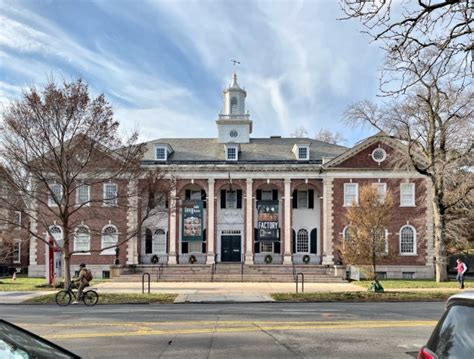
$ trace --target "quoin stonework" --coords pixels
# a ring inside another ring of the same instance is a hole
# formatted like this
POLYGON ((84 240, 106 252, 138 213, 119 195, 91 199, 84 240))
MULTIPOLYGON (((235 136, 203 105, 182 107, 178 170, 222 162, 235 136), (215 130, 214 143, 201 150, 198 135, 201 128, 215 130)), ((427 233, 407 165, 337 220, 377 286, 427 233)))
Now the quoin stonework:
MULTIPOLYGON (((251 138, 253 123, 246 109, 246 91, 239 86, 235 72, 229 86, 224 91, 224 106, 216 121, 217 136, 210 138, 163 138, 147 142, 142 164, 145 169, 161 168, 172 185, 156 205, 162 208, 160 214, 146 219, 135 237, 120 246, 118 258, 121 273, 160 266, 162 271, 186 273, 182 268, 198 268, 213 271, 227 264, 240 264, 241 271, 264 277, 270 268, 291 272, 295 268, 309 268, 331 276, 346 276, 341 271, 337 247, 348 236, 344 214, 347 208, 358 200, 359 187, 365 184, 375 185, 382 196, 389 189, 394 197, 393 220, 385 232, 391 256, 377 267, 380 274, 389 278, 433 278, 432 226, 426 179, 415 172, 396 170, 389 161, 404 149, 402 144, 377 135, 362 140, 353 147, 349 148, 308 138, 283 138, 277 135, 266 138, 251 138)), ((97 206, 102 214, 99 218, 83 223, 84 228, 101 228, 98 234, 84 230, 76 231, 70 249, 97 250, 121 242, 121 236, 140 221, 144 200, 130 198, 128 210, 113 204, 114 193, 123 193, 145 185, 139 180, 94 185, 81 191, 77 198, 83 201, 93 196, 104 199, 106 206, 97 206)), ((30 242, 29 276, 49 276, 51 258, 59 275, 61 270, 61 257, 43 243, 32 238, 30 242)), ((117 252, 112 248, 99 253, 74 254, 71 262, 73 267, 80 263, 86 263, 96 277, 109 277, 117 252)), ((49 232, 61 241, 62 229, 52 222, 49 232)), ((33 226, 40 234, 45 228, 37 228, 33 226)))

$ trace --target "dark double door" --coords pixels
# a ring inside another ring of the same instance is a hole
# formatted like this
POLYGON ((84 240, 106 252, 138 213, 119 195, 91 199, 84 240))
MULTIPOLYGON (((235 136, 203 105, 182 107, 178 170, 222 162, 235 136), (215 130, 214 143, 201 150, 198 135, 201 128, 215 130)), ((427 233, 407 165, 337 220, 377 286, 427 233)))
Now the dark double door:
POLYGON ((221 262, 241 262, 241 236, 237 235, 238 236, 228 235, 221 236, 221 262))

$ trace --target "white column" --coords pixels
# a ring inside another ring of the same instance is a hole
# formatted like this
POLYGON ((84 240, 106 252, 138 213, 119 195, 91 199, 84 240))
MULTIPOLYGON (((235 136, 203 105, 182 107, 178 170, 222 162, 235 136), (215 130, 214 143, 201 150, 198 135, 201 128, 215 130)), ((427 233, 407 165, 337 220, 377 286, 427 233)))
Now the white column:
POLYGON ((246 226, 245 237, 246 245, 245 264, 253 264, 253 236, 254 232, 253 215, 253 210, 254 206, 253 199, 253 179, 247 179, 246 182, 246 226))
POLYGON ((207 233, 207 264, 212 264, 215 260, 215 221, 214 217, 215 211, 215 198, 214 191, 215 179, 209 179, 208 182, 207 213, 208 218, 207 233))
POLYGON ((177 217, 176 219, 177 206, 176 189, 172 188, 170 192, 170 199, 169 208, 170 212, 169 214, 170 218, 169 225, 170 225, 169 232, 169 255, 168 264, 177 264, 176 251, 176 241, 177 237, 176 228, 176 223, 177 217))
POLYGON ((322 264, 327 265, 334 265, 333 254, 333 240, 332 236, 333 230, 333 178, 323 178, 323 221, 324 225, 323 248, 323 260, 322 264))
POLYGON ((284 253, 283 264, 292 264, 291 241, 291 179, 285 179, 284 184, 284 244, 284 253))
POLYGON ((128 195, 127 226, 127 230, 129 234, 134 233, 134 236, 129 239, 127 243, 127 255, 126 264, 138 264, 138 256, 137 239, 140 235, 138 225, 138 206, 139 202, 138 197, 138 181, 130 181, 128 184, 128 195))

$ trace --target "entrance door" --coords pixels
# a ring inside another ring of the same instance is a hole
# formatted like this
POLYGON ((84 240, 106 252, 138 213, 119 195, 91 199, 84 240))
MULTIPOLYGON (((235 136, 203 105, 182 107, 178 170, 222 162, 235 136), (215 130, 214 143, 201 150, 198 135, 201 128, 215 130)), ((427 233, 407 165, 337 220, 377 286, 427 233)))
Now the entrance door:
POLYGON ((241 236, 225 235, 221 237, 221 243, 222 247, 221 254, 221 262, 241 262, 241 236))

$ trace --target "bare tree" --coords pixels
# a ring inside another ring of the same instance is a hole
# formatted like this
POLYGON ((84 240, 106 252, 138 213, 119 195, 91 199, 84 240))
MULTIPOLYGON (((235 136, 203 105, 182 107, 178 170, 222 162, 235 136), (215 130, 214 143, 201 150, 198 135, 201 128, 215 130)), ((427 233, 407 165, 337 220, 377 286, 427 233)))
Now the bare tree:
POLYGON ((389 247, 386 235, 386 229, 389 225, 391 220, 393 201, 391 193, 387 192, 384 198, 380 198, 379 194, 376 188, 369 184, 361 186, 359 194, 359 202, 349 207, 345 215, 348 227, 348 232, 339 248, 342 259, 346 264, 358 265, 367 270, 365 274, 372 280, 376 280, 377 265, 389 256, 389 247))
MULTIPOLYGON (((22 99, 11 103, 3 113, 3 130, 1 134, 1 161, 8 175, 8 186, 12 190, 0 200, 1 207, 14 211, 18 210, 17 195, 29 206, 25 213, 27 220, 21 224, 31 237, 51 247, 60 248, 64 263, 64 279, 66 284, 70 284, 70 260, 73 253, 92 253, 118 247, 139 233, 141 221, 138 221, 122 235, 119 242, 99 250, 90 249, 74 250, 73 242, 76 237, 86 232, 99 234, 103 229, 90 226, 85 228, 84 223, 105 218, 121 210, 129 211, 138 218, 139 208, 144 208, 141 218, 145 219, 154 210, 154 206, 139 203, 142 198, 146 200, 148 192, 167 193, 159 188, 163 182, 161 172, 145 171, 140 166, 145 147, 136 143, 137 133, 124 140, 118 133, 119 123, 113 119, 112 109, 103 94, 92 99, 87 86, 81 79, 59 86, 52 81, 42 90, 31 88, 25 91, 22 99), (62 239, 50 230, 53 223, 62 228, 62 239), (148 185, 138 186, 139 181, 147 181, 148 185), (111 185, 102 195, 104 187, 112 183, 118 186, 111 185)), ((5 223, 12 220, 8 218, 2 218, 5 223)))
POLYGON ((435 247, 435 264, 437 281, 447 281, 447 266, 446 248, 448 241, 448 211, 466 201, 471 203, 464 204, 472 207, 472 194, 474 183, 472 171, 460 171, 464 166, 473 166, 473 134, 474 95, 471 87, 466 87, 463 81, 456 80, 451 74, 457 71, 454 65, 437 64, 433 67, 430 55, 411 63, 407 72, 417 85, 410 87, 403 95, 379 106, 365 101, 353 105, 346 111, 346 118, 353 123, 370 125, 381 131, 385 136, 396 140, 404 149, 400 154, 397 165, 414 170, 428 179, 431 189, 430 193, 433 212, 435 247))
POLYGON ((301 126, 298 128, 296 128, 294 132, 290 134, 290 137, 300 138, 304 138, 308 136, 308 131, 305 127, 301 126))
POLYGON ((325 129, 320 129, 318 133, 315 135, 315 139, 324 142, 328 143, 341 145, 346 141, 342 134, 339 132, 332 132, 331 130, 325 129))
POLYGON ((474 20, 473 15, 474 7, 471 0, 434 0, 404 1, 382 0, 340 0, 340 6, 345 15, 344 19, 354 18, 360 20, 367 34, 375 41, 382 44, 386 57, 386 62, 381 75, 381 90, 387 94, 394 94, 406 91, 410 87, 419 83, 425 76, 429 77, 430 68, 456 64, 456 72, 451 74, 459 80, 470 79, 472 75, 474 43, 472 36, 474 20), (429 58, 425 71, 416 78, 411 77, 412 64, 420 60, 429 58))

